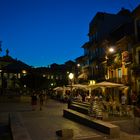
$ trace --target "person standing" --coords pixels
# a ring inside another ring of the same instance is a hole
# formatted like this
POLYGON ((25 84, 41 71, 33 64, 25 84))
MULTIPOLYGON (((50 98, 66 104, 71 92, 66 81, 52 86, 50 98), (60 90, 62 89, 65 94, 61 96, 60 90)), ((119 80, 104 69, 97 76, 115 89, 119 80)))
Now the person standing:
POLYGON ((122 112, 123 115, 127 114, 126 113, 126 104, 127 98, 124 93, 122 93, 121 100, 122 112))
POLYGON ((123 92, 121 98, 121 103, 122 105, 126 105, 126 102, 127 98, 123 92))

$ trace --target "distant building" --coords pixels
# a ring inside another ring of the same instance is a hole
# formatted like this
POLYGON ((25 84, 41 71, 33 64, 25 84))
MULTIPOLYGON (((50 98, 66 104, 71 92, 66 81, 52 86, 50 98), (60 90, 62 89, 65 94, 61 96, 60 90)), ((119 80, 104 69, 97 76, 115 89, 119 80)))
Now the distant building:
MULTIPOLYGON (((69 83, 68 74, 71 72, 75 74, 76 76, 76 63, 72 61, 68 61, 66 62, 64 63, 66 64, 58 64, 54 63, 50 65, 47 67, 42 67, 34 68, 33 71, 43 77, 48 81, 48 85, 46 85, 46 88, 50 87, 51 88, 55 87, 60 86, 68 85, 69 83)), ((76 81, 76 78, 75 79, 76 81)))
POLYGON ((5 56, 1 57, 0 58, 0 85, 1 91, 7 89, 16 88, 20 88, 20 86, 18 82, 18 79, 22 78, 21 77, 21 76, 26 75, 30 70, 31 68, 32 67, 26 64, 21 61, 14 59, 10 56, 9 57, 8 52, 5 56))

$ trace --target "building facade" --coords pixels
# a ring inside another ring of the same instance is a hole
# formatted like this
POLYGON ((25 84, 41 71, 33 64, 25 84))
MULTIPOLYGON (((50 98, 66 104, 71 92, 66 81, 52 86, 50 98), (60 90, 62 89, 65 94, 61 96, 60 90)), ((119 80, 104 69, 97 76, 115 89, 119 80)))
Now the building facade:
MULTIPOLYGON (((111 46, 115 46, 116 44, 116 38, 112 38, 111 34, 114 30, 115 29, 126 23, 131 22, 132 18, 131 17, 130 11, 125 9, 122 9, 121 11, 116 14, 113 14, 98 12, 90 23, 89 26, 89 31, 88 35, 89 37, 89 41, 82 46, 84 50, 84 54, 85 60, 84 64, 86 64, 83 68, 84 70, 82 71, 88 71, 87 74, 88 79, 91 80, 96 80, 97 82, 106 80, 111 77, 109 73, 109 68, 108 70, 109 62, 109 58, 107 61, 107 57, 110 56, 108 50, 111 46)), ((114 78, 114 74, 112 74, 112 78, 114 78)))
POLYGON ((20 78, 30 72, 31 67, 30 66, 26 64, 21 61, 14 59, 10 56, 8 54, 4 55, 6 56, 0 57, 0 93, 2 94, 8 92, 9 90, 16 89, 23 89, 21 88, 25 86, 23 84, 22 87, 19 81, 20 78))
POLYGON ((132 72, 132 77, 133 85, 133 89, 136 93, 140 94, 140 5, 137 7, 136 7, 132 13, 132 14, 134 21, 134 40, 133 53, 133 57, 132 72))

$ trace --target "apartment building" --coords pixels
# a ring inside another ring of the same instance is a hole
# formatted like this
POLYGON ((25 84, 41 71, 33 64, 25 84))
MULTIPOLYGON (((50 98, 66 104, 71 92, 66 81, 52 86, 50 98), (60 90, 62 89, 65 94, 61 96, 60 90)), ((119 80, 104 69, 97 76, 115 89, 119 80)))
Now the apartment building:
POLYGON ((133 53, 133 57, 132 72, 132 78, 133 86, 133 90, 140 94, 140 5, 136 7, 132 13, 132 14, 134 21, 134 40, 133 53))
MULTIPOLYGON (((110 52, 108 51, 110 47, 114 47, 114 50, 117 44, 116 41, 118 41, 125 35, 124 33, 125 31, 123 30, 131 29, 125 34, 130 34, 132 29, 134 28, 128 28, 131 26, 132 22, 131 12, 129 10, 125 9, 121 9, 117 14, 112 14, 108 13, 98 12, 92 20, 89 25, 89 31, 88 35, 89 37, 89 41, 85 43, 82 47, 84 50, 84 55, 82 59, 83 59, 84 64, 82 68, 84 72, 87 71, 86 73, 88 78, 88 80, 94 80, 97 82, 107 80, 110 78, 111 78, 111 74, 109 74, 109 70, 108 67, 111 59, 108 59, 109 55, 111 58, 110 52), (125 25, 129 26, 126 28, 128 29, 124 29, 125 25), (122 33, 123 31, 123 35, 122 33)), ((114 72, 113 74, 112 71, 110 73, 112 73, 112 78, 114 77, 114 72)), ((119 56, 115 59, 117 60, 117 59, 122 56, 117 55, 119 56)))

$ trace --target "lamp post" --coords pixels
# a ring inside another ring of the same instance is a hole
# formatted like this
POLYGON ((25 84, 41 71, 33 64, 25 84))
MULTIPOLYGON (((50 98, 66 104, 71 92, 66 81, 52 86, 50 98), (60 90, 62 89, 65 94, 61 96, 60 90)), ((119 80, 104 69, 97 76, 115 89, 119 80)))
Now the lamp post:
POLYGON ((113 53, 114 52, 114 48, 112 47, 110 47, 109 50, 110 53, 113 53))
POLYGON ((70 96, 68 102, 68 109, 71 104, 73 96, 72 91, 72 81, 74 77, 74 74, 73 73, 69 73, 68 78, 69 76, 70 84, 71 84, 70 89, 70 96))
POLYGON ((0 72, 1 82, 1 89, 0 94, 3 94, 3 72, 0 68, 0 72))
POLYGON ((22 70, 23 77, 24 76, 28 75, 27 74, 27 71, 26 70, 22 70))
POLYGON ((70 72, 69 77, 71 85, 71 97, 72 95, 72 81, 74 77, 74 75, 75 74, 71 73, 70 72))
POLYGON ((105 73, 105 79, 108 80, 109 78, 108 67, 109 57, 111 54, 115 52, 114 47, 110 46, 112 47, 107 48, 106 53, 106 57, 105 55, 106 60, 106 64, 105 73))

